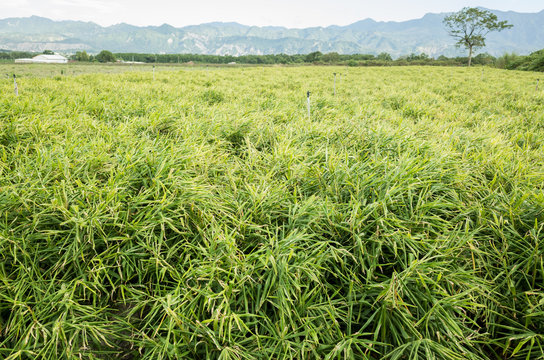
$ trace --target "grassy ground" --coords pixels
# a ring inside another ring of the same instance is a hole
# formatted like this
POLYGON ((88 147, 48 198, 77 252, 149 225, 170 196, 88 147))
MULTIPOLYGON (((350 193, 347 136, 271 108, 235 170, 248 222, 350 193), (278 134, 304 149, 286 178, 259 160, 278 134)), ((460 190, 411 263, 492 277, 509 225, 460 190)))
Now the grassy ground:
POLYGON ((120 64, 114 63, 110 64, 92 63, 79 63, 77 62, 65 64, 17 64, 11 63, 0 63, 0 75, 7 78, 12 77, 14 73, 18 78, 24 77, 28 77, 32 78, 41 77, 74 76, 86 74, 116 74, 128 72, 148 72, 153 73, 153 66, 157 72, 164 71, 176 71, 182 69, 188 70, 197 69, 203 70, 206 66, 193 65, 195 66, 172 64, 120 64))
MULTIPOLYGON (((537 74, 484 69, 448 68, 254 68, 157 71, 155 82, 150 71, 41 78, 31 74, 50 71, 51 67, 22 67, 17 99, 10 78, 0 84, 0 355, 4 359, 167 359, 543 359, 544 326, 544 91, 535 91, 537 74), (306 91, 311 91, 311 118, 306 113, 306 91), (333 95, 333 72, 341 73, 336 82, 337 96, 333 95)), ((12 73, 10 66, 0 65, 1 73, 12 73)))

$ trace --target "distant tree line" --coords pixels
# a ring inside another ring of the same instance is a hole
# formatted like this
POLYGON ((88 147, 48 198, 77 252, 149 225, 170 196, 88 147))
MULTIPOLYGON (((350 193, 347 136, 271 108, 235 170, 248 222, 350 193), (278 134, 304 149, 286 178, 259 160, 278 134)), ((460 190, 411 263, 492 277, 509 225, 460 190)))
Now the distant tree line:
POLYGON ((318 51, 307 54, 298 54, 294 55, 280 54, 258 55, 244 55, 240 56, 226 55, 179 54, 150 54, 128 53, 119 53, 113 54, 119 59, 126 61, 133 61, 149 63, 184 63, 191 62, 203 64, 226 64, 234 62, 241 64, 264 64, 262 65, 283 64, 326 63, 338 63, 352 60, 357 61, 362 61, 380 58, 387 60, 392 59, 387 53, 384 59, 382 54, 378 56, 361 54, 341 55, 335 52, 324 54, 318 51))
MULTIPOLYGON (((418 65, 453 66, 467 66, 469 57, 451 57, 441 56, 433 58, 424 53, 407 55, 394 59, 387 53, 382 53, 378 55, 366 54, 353 54, 349 55, 333 52, 324 54, 318 51, 307 54, 287 55, 288 54, 234 56, 228 55, 176 54, 114 53, 104 50, 97 54, 89 54, 85 51, 79 51, 70 56, 71 60, 83 62, 102 62, 131 61, 147 63, 154 63, 173 64, 177 63, 214 64, 227 64, 232 63, 253 65, 298 64, 332 65, 355 66, 395 66, 418 65)), ((472 58, 472 64, 499 67, 497 68, 536 71, 544 71, 544 49, 525 56, 513 54, 506 54, 497 58, 486 53, 482 53, 472 58)), ((7 61, 22 58, 30 58, 40 53, 0 50, 0 61, 7 61)), ((42 53, 53 53, 47 50, 42 53)))
MULTIPOLYGON (((183 54, 152 54, 130 53, 114 53, 115 58, 119 60, 149 63, 182 63, 209 64, 227 64, 231 63, 256 65, 293 64, 338 65, 351 66, 391 66, 414 65, 431 65, 462 66, 468 63, 468 57, 456 57, 450 58, 442 56, 435 59, 423 53, 402 56, 394 60, 390 54, 384 52, 377 55, 369 54, 340 54, 336 52, 324 53, 317 51, 307 54, 300 54, 292 55, 282 54, 260 55, 245 55, 241 56, 221 55, 183 54)), ((488 54, 480 54, 473 58, 473 64, 484 65, 493 65, 496 58, 488 54)))
POLYGON ((30 58, 34 56, 38 55, 38 53, 28 52, 16 51, 0 50, 0 60, 11 60, 23 58, 30 58))

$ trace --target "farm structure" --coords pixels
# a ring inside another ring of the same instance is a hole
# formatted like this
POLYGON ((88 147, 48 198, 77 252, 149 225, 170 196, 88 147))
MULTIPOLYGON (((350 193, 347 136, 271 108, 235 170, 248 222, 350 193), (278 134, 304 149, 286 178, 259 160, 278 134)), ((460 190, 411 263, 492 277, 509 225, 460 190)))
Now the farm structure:
POLYGON ((61 55, 56 54, 54 55, 49 55, 41 54, 31 58, 16 59, 14 63, 44 63, 59 64, 68 63, 68 59, 61 55))

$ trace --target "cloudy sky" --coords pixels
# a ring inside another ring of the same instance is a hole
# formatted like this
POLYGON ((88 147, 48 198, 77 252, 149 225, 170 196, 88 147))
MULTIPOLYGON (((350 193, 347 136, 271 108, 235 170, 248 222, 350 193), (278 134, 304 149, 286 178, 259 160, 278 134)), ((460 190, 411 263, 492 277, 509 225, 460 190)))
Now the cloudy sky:
POLYGON ((159 25, 167 23, 177 27, 215 21, 229 22, 233 21, 248 25, 273 25, 299 28, 312 26, 345 25, 367 18, 384 21, 399 21, 418 18, 429 12, 439 12, 456 11, 465 6, 481 6, 493 9, 523 12, 537 12, 544 9, 544 2, 540 0, 519 0, 515 1, 495 0, 482 0, 478 1, 462 0, 443 1, 439 0, 385 0, 381 1, 353 0, 180 0, 6 0, 0 0, 0 18, 29 16, 36 15, 58 20, 75 20, 92 21, 102 25, 110 25, 123 22, 136 25, 159 25))

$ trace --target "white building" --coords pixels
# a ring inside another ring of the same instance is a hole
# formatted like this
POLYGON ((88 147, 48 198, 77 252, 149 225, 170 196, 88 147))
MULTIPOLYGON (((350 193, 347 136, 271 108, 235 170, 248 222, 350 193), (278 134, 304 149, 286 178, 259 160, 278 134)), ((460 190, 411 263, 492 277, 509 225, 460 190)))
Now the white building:
POLYGON ((42 54, 36 56, 31 59, 17 59, 16 58, 15 63, 52 63, 59 64, 68 63, 68 59, 63 56, 55 54, 56 55, 48 55, 42 54))

